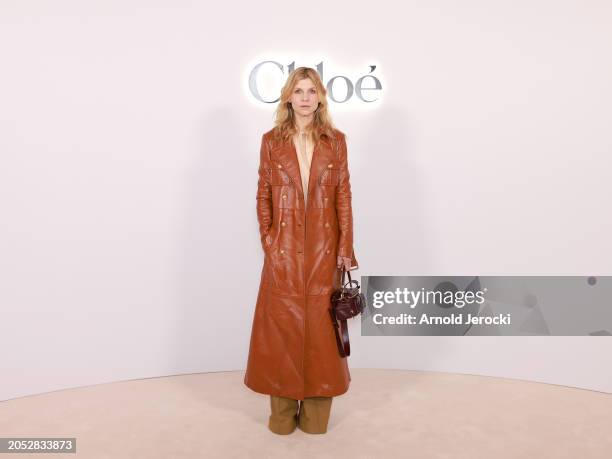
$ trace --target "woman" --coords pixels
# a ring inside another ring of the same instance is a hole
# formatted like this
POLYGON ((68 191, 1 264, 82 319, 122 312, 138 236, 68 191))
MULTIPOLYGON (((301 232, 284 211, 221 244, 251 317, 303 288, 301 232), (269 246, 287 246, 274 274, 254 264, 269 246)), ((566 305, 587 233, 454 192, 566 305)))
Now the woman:
POLYGON ((333 127, 328 111, 327 92, 316 71, 312 68, 300 67, 291 72, 282 90, 276 114, 275 127, 262 136, 257 197, 257 213, 261 242, 265 254, 254 318, 246 374, 243 382, 254 391, 270 395, 271 409, 268 426, 271 431, 280 434, 292 433, 297 427, 308 433, 326 433, 333 397, 346 393, 351 379, 346 358, 340 358, 329 310, 331 292, 339 287, 341 268, 349 270, 358 268, 353 248, 353 233, 351 196, 345 135, 333 127))

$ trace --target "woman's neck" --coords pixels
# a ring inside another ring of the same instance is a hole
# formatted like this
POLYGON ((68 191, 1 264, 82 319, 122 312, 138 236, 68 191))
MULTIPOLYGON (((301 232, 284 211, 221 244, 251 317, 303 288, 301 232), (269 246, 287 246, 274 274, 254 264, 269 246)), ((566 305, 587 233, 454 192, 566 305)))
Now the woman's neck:
POLYGON ((295 125, 298 132, 301 133, 307 132, 312 123, 313 118, 314 117, 311 116, 307 117, 297 117, 295 121, 295 125))

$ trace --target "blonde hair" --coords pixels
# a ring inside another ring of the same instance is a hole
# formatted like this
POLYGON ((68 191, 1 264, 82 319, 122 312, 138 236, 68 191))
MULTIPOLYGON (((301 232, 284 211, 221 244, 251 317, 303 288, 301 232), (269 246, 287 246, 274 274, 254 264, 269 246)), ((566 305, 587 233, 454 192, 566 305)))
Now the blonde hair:
POLYGON ((281 91, 280 100, 275 113, 275 124, 274 133, 276 138, 287 142, 293 135, 297 133, 297 127, 295 123, 295 114, 290 101, 294 89, 299 81, 306 78, 310 79, 316 88, 319 99, 319 105, 314 113, 314 117, 307 129, 316 144, 324 137, 336 139, 335 128, 328 110, 327 91, 315 69, 308 67, 299 67, 292 71, 289 75, 281 91))

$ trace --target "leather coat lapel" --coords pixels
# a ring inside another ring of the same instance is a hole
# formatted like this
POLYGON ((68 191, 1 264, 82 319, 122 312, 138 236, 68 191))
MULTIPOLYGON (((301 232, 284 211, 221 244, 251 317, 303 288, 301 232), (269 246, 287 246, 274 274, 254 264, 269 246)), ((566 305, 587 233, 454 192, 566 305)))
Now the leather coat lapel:
POLYGON ((284 170, 290 177, 300 196, 303 196, 303 191, 301 181, 301 177, 298 160, 297 159, 297 153, 292 141, 285 141, 273 150, 272 156, 276 161, 280 162, 284 170))

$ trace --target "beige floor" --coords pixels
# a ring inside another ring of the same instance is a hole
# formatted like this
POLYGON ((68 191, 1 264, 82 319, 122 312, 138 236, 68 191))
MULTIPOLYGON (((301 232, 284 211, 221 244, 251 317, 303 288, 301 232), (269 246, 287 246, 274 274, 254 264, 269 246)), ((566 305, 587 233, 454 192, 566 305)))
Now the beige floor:
MULTIPOLYGON (((348 393, 334 399, 328 434, 310 435, 297 430, 288 436, 279 436, 267 431, 268 397, 251 391, 242 384, 244 372, 209 373, 129 381, 65 390, 0 402, 0 436, 58 436, 77 437, 77 458, 264 458, 268 457, 349 458, 575 458, 612 458, 612 395, 580 389, 514 380, 466 375, 395 370, 352 370, 352 384, 348 393)), ((76 457, 56 454, 44 457, 76 457)), ((19 458, 42 455, 18 454, 19 458)))

